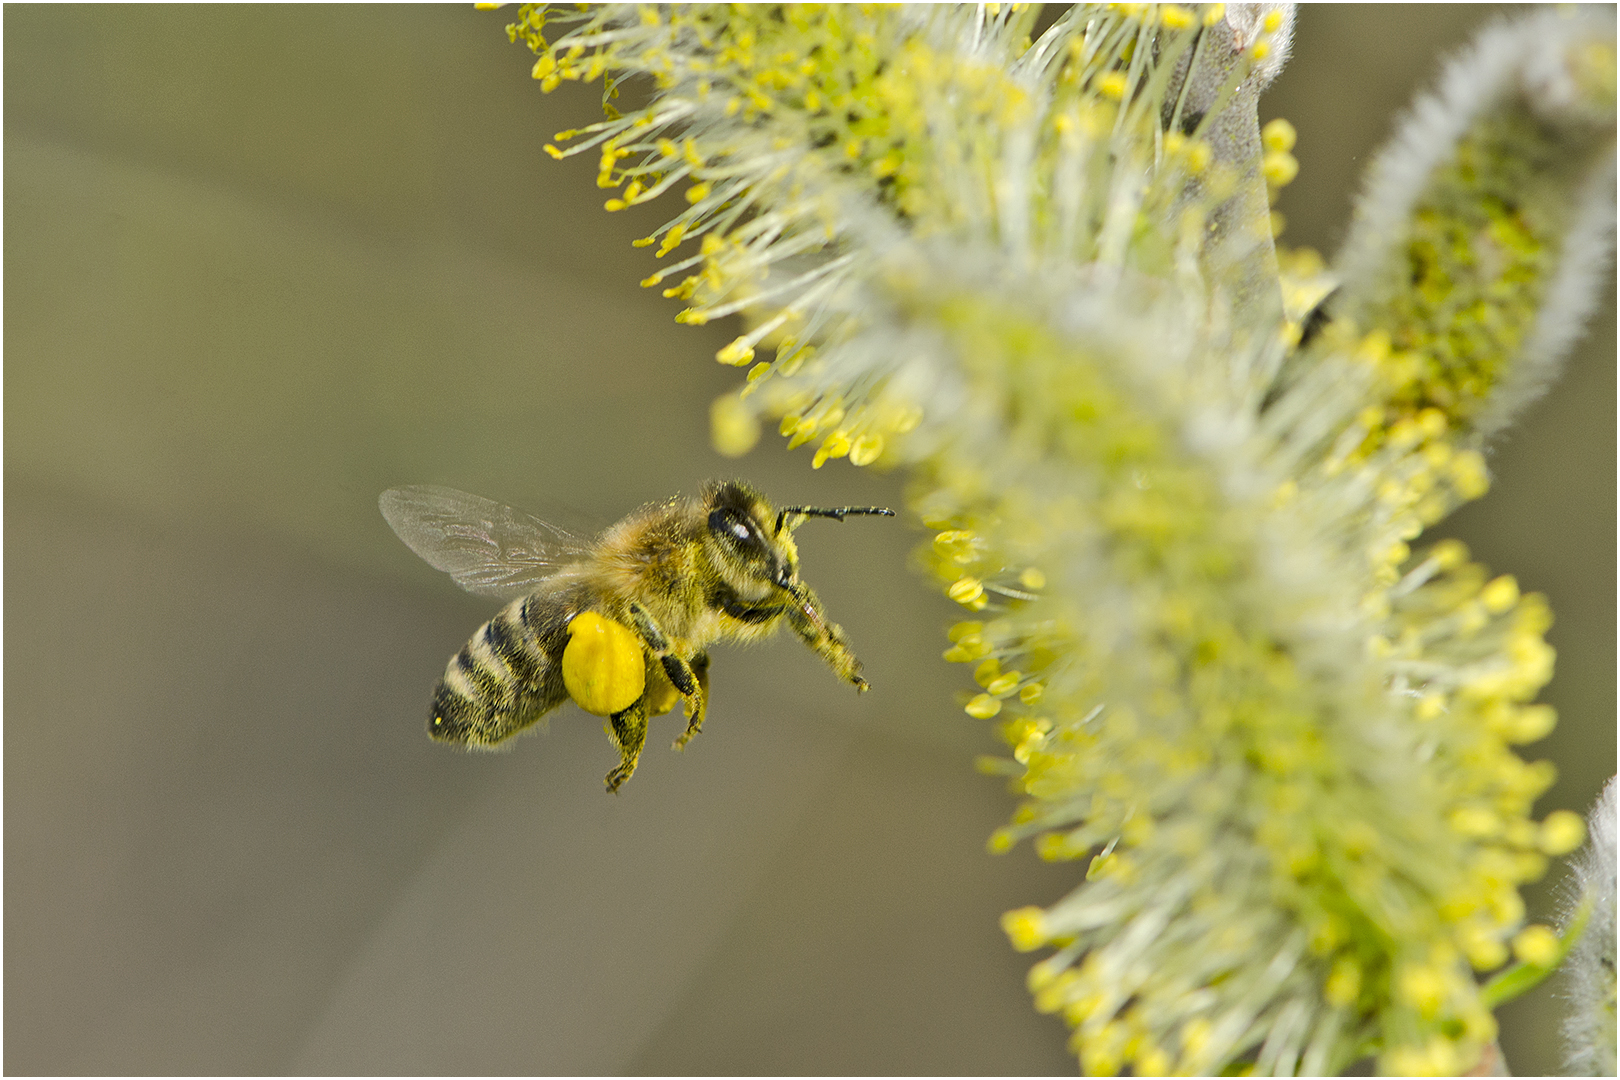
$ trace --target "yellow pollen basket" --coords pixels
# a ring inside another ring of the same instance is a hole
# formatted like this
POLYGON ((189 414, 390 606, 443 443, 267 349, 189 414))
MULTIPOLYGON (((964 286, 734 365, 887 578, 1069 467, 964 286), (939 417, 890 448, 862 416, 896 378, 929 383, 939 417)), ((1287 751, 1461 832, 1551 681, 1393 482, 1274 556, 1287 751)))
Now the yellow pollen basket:
POLYGON ((562 657, 564 683, 573 701, 586 712, 600 716, 610 716, 627 708, 642 696, 645 682, 645 662, 640 640, 624 625, 593 612, 581 612, 567 626, 570 638, 562 657))

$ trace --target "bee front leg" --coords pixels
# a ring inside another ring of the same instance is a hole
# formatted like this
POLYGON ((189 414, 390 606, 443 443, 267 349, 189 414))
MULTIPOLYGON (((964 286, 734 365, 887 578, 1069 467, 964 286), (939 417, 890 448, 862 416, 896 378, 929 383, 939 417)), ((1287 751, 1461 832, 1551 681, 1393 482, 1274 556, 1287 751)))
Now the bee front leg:
POLYGON ((800 582, 787 589, 793 601, 786 605, 786 617, 793 631, 832 668, 839 677, 852 684, 861 693, 870 687, 860 673, 862 665, 851 650, 850 644, 841 627, 827 619, 818 597, 809 587, 800 582))
POLYGON ((675 653, 671 642, 651 614, 640 603, 632 603, 630 607, 631 618, 649 650, 660 662, 669 681, 683 697, 688 721, 687 729, 674 744, 674 749, 681 749, 690 738, 700 730, 706 709, 706 681, 707 654, 698 653, 703 659, 704 676, 694 674, 693 665, 675 653))
POLYGON ((605 784, 608 792, 616 793, 620 786, 633 775, 646 740, 647 722, 645 710, 645 698, 638 700, 627 708, 611 716, 608 726, 608 734, 621 755, 621 763, 606 775, 605 784))

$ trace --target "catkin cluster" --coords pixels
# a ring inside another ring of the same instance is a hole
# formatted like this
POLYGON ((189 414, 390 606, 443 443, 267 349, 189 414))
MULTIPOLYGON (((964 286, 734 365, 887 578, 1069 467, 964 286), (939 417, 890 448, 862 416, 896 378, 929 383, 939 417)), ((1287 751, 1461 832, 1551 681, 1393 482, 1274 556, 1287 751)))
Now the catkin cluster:
POLYGON ((558 135, 552 156, 596 153, 610 211, 676 192, 686 205, 643 242, 664 265, 643 282, 687 303, 677 320, 695 325, 737 314, 747 329, 717 357, 749 371, 711 416, 721 451, 747 453, 769 422, 817 468, 834 459, 910 469, 912 511, 935 534, 923 560, 963 615, 943 656, 972 672, 966 712, 998 724, 1011 756, 987 762, 1021 797, 994 849, 1029 838, 1045 858, 1077 861, 1076 890, 1053 906, 1008 912, 1003 923, 1017 949, 1048 951, 1029 973, 1036 1008, 1063 1015, 1085 1071, 1324 1073, 1373 1054, 1386 1072, 1448 1074, 1472 1067, 1497 1034, 1474 973, 1546 960, 1557 937, 1525 922, 1518 888, 1582 840, 1575 815, 1528 816, 1554 774, 1511 749, 1546 735, 1555 717, 1533 699, 1552 671, 1547 604, 1471 562, 1460 544, 1422 545, 1423 530, 1488 487, 1484 441, 1547 381, 1588 311, 1611 251, 1615 97, 1613 20, 1550 13, 1492 30, 1458 62, 1377 165, 1337 264, 1273 249, 1270 201, 1297 171, 1288 124, 1257 125, 1255 99, 1289 53, 1288 8, 1116 4, 1067 8, 1039 34, 1029 6, 878 8, 840 6, 524 8, 509 32, 534 50, 541 88, 602 77, 608 119, 558 135), (651 103, 620 116, 612 102, 627 77, 651 80, 651 103))

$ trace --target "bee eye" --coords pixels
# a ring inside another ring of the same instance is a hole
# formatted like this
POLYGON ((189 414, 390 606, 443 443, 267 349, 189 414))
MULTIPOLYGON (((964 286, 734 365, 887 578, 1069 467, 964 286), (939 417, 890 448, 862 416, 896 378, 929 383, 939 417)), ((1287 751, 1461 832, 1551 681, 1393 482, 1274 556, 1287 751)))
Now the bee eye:
POLYGON ((751 525, 734 511, 726 509, 712 511, 709 518, 709 527, 712 533, 724 540, 734 547, 755 554, 763 554, 763 545, 758 535, 751 525))

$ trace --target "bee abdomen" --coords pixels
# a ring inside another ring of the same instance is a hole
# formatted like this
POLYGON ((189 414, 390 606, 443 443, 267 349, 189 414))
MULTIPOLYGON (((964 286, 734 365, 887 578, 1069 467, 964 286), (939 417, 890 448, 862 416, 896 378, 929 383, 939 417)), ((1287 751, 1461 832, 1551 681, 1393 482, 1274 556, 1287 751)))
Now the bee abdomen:
POLYGON ((428 733, 437 739, 487 747, 504 741, 530 725, 563 700, 560 677, 554 663, 521 620, 522 600, 506 607, 475 633, 470 641, 450 661, 435 691, 428 733))

